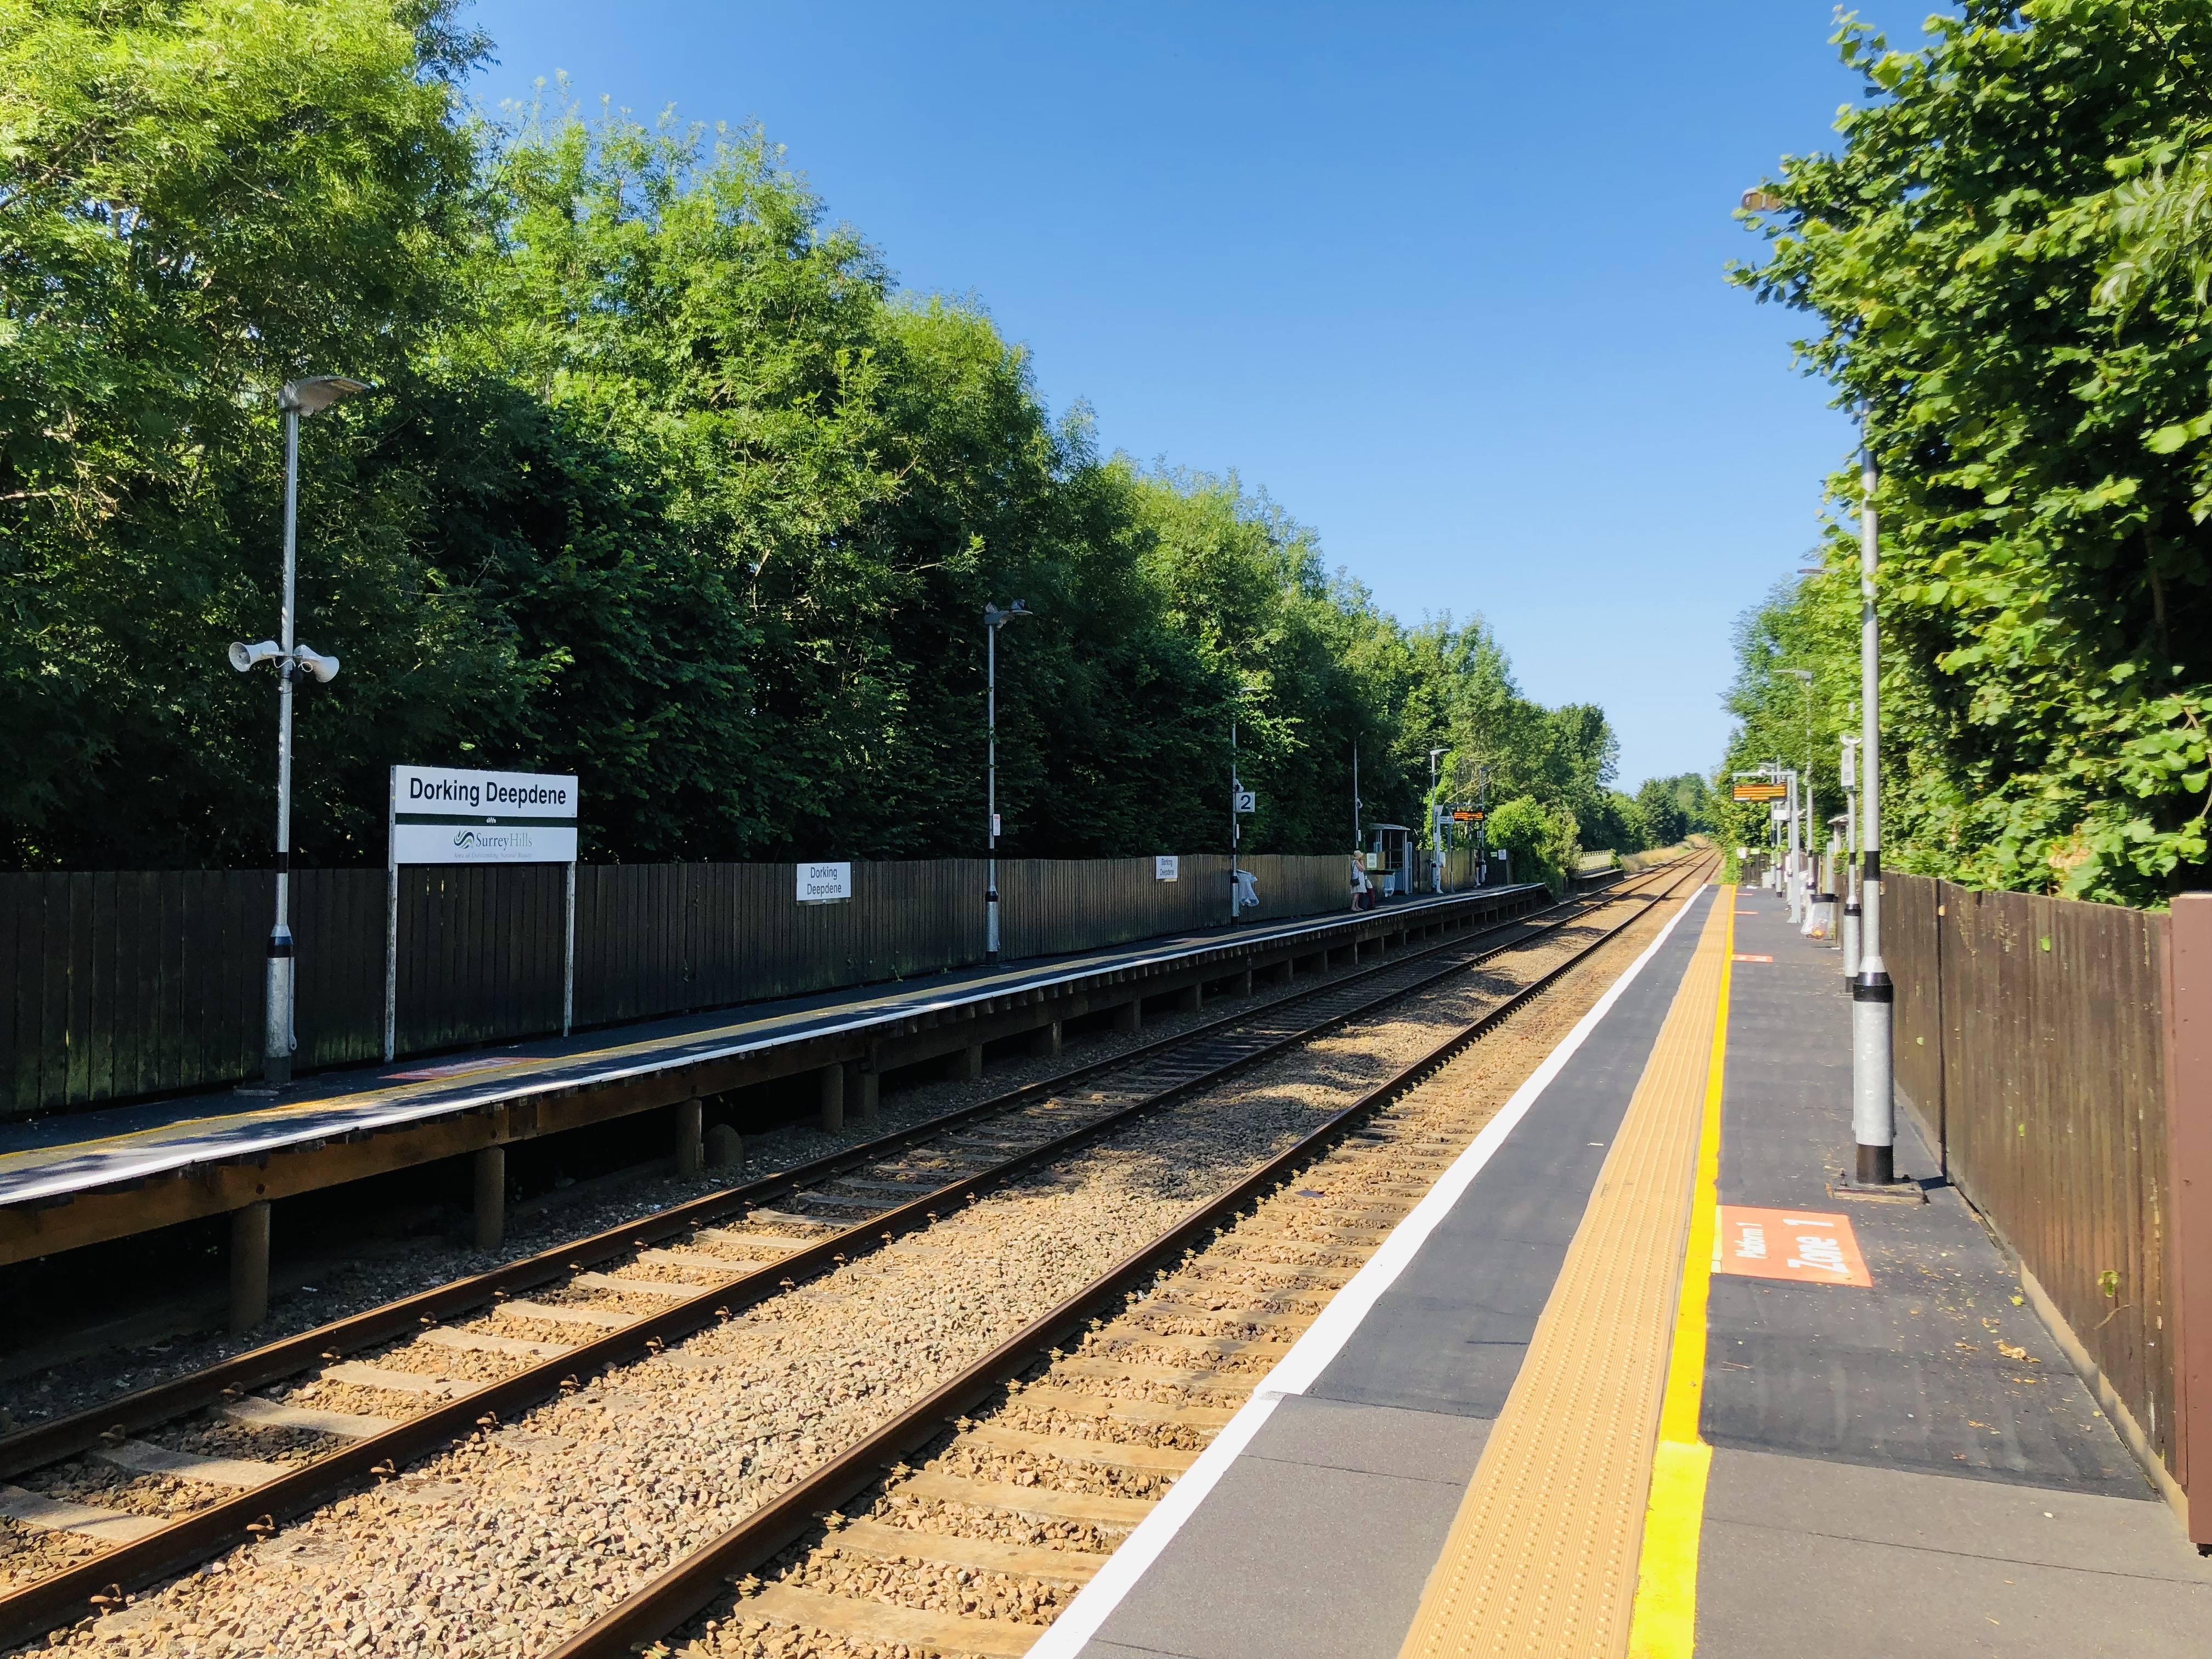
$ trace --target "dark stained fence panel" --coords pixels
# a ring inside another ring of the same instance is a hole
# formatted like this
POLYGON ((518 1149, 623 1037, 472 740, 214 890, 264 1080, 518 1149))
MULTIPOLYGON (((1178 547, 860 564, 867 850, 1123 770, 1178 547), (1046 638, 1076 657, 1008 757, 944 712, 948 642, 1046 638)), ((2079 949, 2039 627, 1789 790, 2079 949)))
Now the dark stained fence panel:
POLYGON ((236 1080, 258 1066, 266 936, 273 911, 270 878, 252 872, 0 873, 0 1032, 8 1046, 0 1058, 0 1115, 16 1115, 236 1080))
POLYGON ((381 1056, 386 880, 383 871, 346 869, 296 871, 292 878, 292 926, 295 940, 297 1069, 307 1070, 361 1063, 381 1056))
POLYGON ((1942 1139, 1944 1107, 1942 1080, 1945 1049, 1942 1024, 1943 999, 1934 993, 1941 967, 1938 925, 1942 884, 1926 877, 1886 873, 1883 881, 1883 956, 1898 993, 1894 1005, 1893 1049, 1896 1086, 1917 1110, 1933 1136, 1942 1139))
POLYGON ((546 865, 501 866, 404 866, 399 872, 398 967, 396 1004, 397 1046, 402 1053, 420 1053, 558 1030, 561 1015, 564 898, 564 867, 546 865))
MULTIPOLYGON (((0 874, 0 1116, 16 1116, 231 1084, 258 1075, 273 876, 265 871, 0 874)), ((980 962, 984 950, 986 866, 980 859, 855 864, 851 902, 799 904, 793 865, 582 866, 577 872, 575 1022, 594 1027, 939 972, 980 962)), ((562 866, 409 866, 400 871, 396 1048, 406 1055, 540 1036, 560 1029, 564 893, 562 866)), ((1157 881, 1154 859, 1001 861, 1003 952, 1009 957, 1066 953, 1226 925, 1230 862, 1224 854, 1183 855, 1176 882, 1157 881)), ((381 1054, 386 878, 383 870, 304 870, 291 879, 291 924, 296 941, 296 1066, 303 1072, 374 1061, 381 1054)), ((1348 865, 1342 856, 1251 855, 1261 903, 1248 921, 1323 913, 1348 906, 1348 865)))
POLYGON ((1907 878, 1888 884, 1885 931, 1900 947, 1889 963, 1898 989, 1899 1083, 1936 1127, 1951 1178, 2018 1253, 2161 1455, 2172 1463, 2173 1376, 2166 1349, 2168 1194, 2163 1058, 2165 915, 1907 878))
MULTIPOLYGON (((1348 854, 1299 855, 1260 854, 1247 856, 1242 863, 1255 874, 1261 903, 1245 915, 1249 921, 1267 921, 1316 915, 1351 908, 1350 859, 1348 854)), ((1459 884, 1462 891, 1472 886, 1470 863, 1469 879, 1459 884)))

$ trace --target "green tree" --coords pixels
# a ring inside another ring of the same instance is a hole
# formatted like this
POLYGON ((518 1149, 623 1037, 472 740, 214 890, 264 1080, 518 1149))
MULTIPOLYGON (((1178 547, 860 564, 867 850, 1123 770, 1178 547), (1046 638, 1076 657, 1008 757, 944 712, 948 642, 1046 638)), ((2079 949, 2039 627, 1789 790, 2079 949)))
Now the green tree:
MULTIPOLYGON (((1832 571, 1778 585, 1763 604, 1739 617, 1735 629, 1736 674, 1723 702, 1735 721, 1723 770, 1723 781, 1773 762, 1798 772, 1808 785, 1811 842, 1815 848, 1826 845, 1826 819, 1844 809, 1839 764, 1841 736, 1859 730, 1856 583, 1832 571), (1797 675, 1813 673, 1810 687, 1797 675)), ((1729 844, 1759 848, 1768 841, 1770 817, 1767 804, 1714 800, 1707 828, 1717 828, 1729 844)))
POLYGON ((1542 881, 1557 896, 1565 893, 1581 853, 1574 816, 1563 806, 1546 806, 1530 796, 1519 796, 1505 803, 1492 813, 1489 826, 1489 844, 1511 853, 1510 869, 1514 881, 1542 881))
POLYGON ((1686 773, 1670 777, 1648 779, 1639 787, 1636 799, 1649 836, 1648 846, 1666 847, 1680 843, 1689 834, 1715 830, 1714 805, 1709 786, 1700 774, 1686 773))
POLYGON ((980 851, 983 819, 983 605, 1024 598, 1034 614, 1000 640, 1000 802, 1012 854, 1085 855, 1225 847, 1231 716, 1260 806, 1244 845, 1257 852, 1341 849, 1352 836, 1354 751, 1368 819, 1419 820, 1431 746, 1450 750, 1449 792, 1491 765, 1495 799, 1527 795, 1548 837, 1624 814, 1602 714, 1533 704, 1481 623, 1405 628, 1322 557, 1316 536, 1237 482, 1097 455, 1085 410, 1048 419, 1027 362, 976 302, 896 294, 876 251, 824 215, 767 137, 537 108, 502 129, 465 119, 455 84, 480 47, 440 0, 0 1, 0 213, 11 233, 0 299, 0 861, 28 866, 262 862, 268 856, 270 684, 222 666, 222 643, 270 631, 279 553, 278 386, 302 372, 341 370, 375 380, 377 391, 305 423, 300 630, 346 667, 301 701, 296 848, 310 863, 380 860, 384 769, 395 760, 574 770, 585 776, 586 857, 927 856, 980 851))
MULTIPOLYGON (((1784 161, 1767 262, 1735 276, 1760 297, 1806 309, 1820 326, 1800 351, 1867 416, 1882 473, 1887 824, 1905 866, 1980 883, 2144 903, 2204 874, 2212 661, 2205 545, 2212 339, 2189 234, 2211 102, 2212 12, 2193 0, 1969 0, 1960 16, 1931 19, 1929 45, 1905 52, 1854 21, 1838 35, 1845 62, 1868 77, 1869 100, 1840 117, 1841 152, 1784 161)), ((1794 603, 1808 634, 1847 634, 1856 476, 1845 472, 1832 486, 1846 515, 1828 544, 1832 578, 1808 586, 1794 603)))
MULTIPOLYGON (((477 50, 442 4, 230 0, 103 4, 20 2, 0 9, 0 200, 8 252, 0 264, 0 824, 15 861, 158 863, 268 848, 270 705, 267 676, 246 682, 222 667, 222 643, 271 631, 279 564, 276 386, 303 371, 339 369, 384 381, 405 380, 410 345, 441 308, 472 179, 471 140, 457 118, 456 80, 477 50)), ((490 695, 506 653, 465 607, 435 605, 378 516, 401 500, 358 499, 335 546, 311 527, 302 543, 302 634, 331 649, 336 606, 373 602, 374 631, 416 678, 490 695)), ((357 450, 364 420, 351 410, 313 422, 307 445, 319 457, 357 450)), ((302 747, 315 744, 356 692, 350 680, 302 710, 302 747)))

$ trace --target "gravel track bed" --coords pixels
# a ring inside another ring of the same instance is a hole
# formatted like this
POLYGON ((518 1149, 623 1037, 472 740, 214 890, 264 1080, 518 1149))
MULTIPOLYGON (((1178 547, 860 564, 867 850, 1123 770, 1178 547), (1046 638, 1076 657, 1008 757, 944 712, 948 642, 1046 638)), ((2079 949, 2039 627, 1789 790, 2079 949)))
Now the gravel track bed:
MULTIPOLYGON (((653 1357, 611 1369, 579 1390, 413 1466, 389 1485, 338 1501, 259 1545, 242 1547, 66 1638, 72 1650, 110 1653, 520 1656, 539 1651, 968 1364, 1206 1197, 1430 1047, 1446 1031, 1588 941, 1589 927, 1571 928, 1413 997, 1371 1023, 1283 1055, 1115 1133, 1111 1140, 954 1209, 937 1223, 653 1357)), ((1123 1325, 1085 1345, 1139 1342, 1164 1365, 1257 1376, 1298 1332, 1226 1324, 1208 1312, 1183 1339, 1123 1325)), ((1168 1477, 962 1442, 959 1468, 985 1479, 1149 1499, 1168 1477)), ((902 1524, 1044 1547, 1100 1549, 1114 1534, 893 1498, 884 1513, 902 1524)), ((925 1565, 883 1579, 887 1594, 966 1597, 1011 1618, 1048 1618, 1066 1588, 960 1579, 925 1565)), ((1327 1238, 1268 1240, 1231 1273, 1345 1275, 1372 1246, 1327 1238)), ((420 1340, 391 1346, 370 1363, 443 1375, 503 1375, 520 1360, 428 1346, 420 1340)), ((330 1382, 274 1397, 393 1417, 422 1407, 422 1399, 330 1382)), ((491 1307, 472 1328, 508 1337, 572 1344, 592 1332, 491 1307)), ((550 1288, 530 1300, 647 1313, 668 1305, 661 1297, 550 1288)), ((1240 1404, 1244 1390, 1137 1382, 1115 1391, 1169 1403, 1240 1404)), ((596 1225, 753 1176, 749 1169, 698 1183, 667 1182, 596 1225)), ((1422 1189, 1401 1162, 1375 1194, 1394 1220, 1422 1189)), ((1183 1305, 1229 1297, 1218 1259, 1177 1291, 1183 1305)), ((1139 1443, 1188 1449, 1192 1431, 1117 1423, 1108 1431, 1139 1443)), ((224 1455, 267 1457, 268 1431, 216 1423, 203 1432, 244 1440, 224 1455)), ((792 1145, 759 1169, 819 1155, 841 1138, 787 1130, 792 1145)), ((1066 1126, 1034 1109, 994 1121, 994 1131, 1041 1138, 1066 1126)), ((1269 1308, 1317 1310, 1322 1295, 1273 1295, 1269 1308)), ((965 1093, 982 1098, 1012 1085, 1012 1067, 965 1093)), ((909 1115, 928 1116, 960 1103, 941 1094, 909 1115)), ((661 1247, 703 1251, 706 1241, 669 1240, 661 1247)), ((723 1224, 759 1234, 767 1224, 739 1218, 723 1224)))
MULTIPOLYGON (((1186 1325, 1180 1310, 1213 1304, 1231 1316, 1283 1305, 1288 1296, 1308 1308, 1349 1277, 1374 1247, 1321 1248, 1283 1231, 1322 1220, 1318 1208, 1367 1215, 1388 1206, 1401 1216, 1643 948, 1669 912, 1649 915, 1373 1122, 1383 1139, 1348 1139, 1207 1248, 1156 1279, 1120 1320, 1097 1326, 1070 1359, 1088 1359, 1131 1352, 1121 1345, 1130 1327, 1186 1325), (1158 1302, 1179 1310, 1164 1316, 1147 1310, 1158 1302)), ((1048 1623, 1073 1595, 1050 1583, 992 1574, 951 1575, 960 1599, 946 1603, 945 1572, 841 1553, 835 1532, 785 1553, 766 1575, 795 1587, 1027 1624, 1048 1623)), ((1099 1398, 1184 1404, 1222 1397, 1170 1386, 1057 1374, 1058 1356, 988 1417, 990 1425, 1072 1439, 1091 1437, 1191 1450, 1203 1445, 1213 1431, 1038 1407, 1036 1388, 1099 1398)), ((918 1659, 938 1650, 823 1635, 749 1613, 743 1600, 725 1602, 671 1638, 671 1650, 693 1659, 918 1659)), ((1043 1449, 1000 1449, 963 1433, 929 1462, 930 1469, 1012 1485, 1144 1497, 1127 1471, 1064 1461, 1043 1449)), ((910 1528, 1038 1546, 1109 1550, 1119 1534, 1036 1525, 994 1510, 917 1500, 892 1482, 869 1512, 868 1519, 910 1528)), ((1286 1351, 1296 1333, 1258 1332, 1268 1346, 1257 1370, 1286 1351)), ((1169 1479, 1150 1475, 1156 1494, 1169 1479)))
MULTIPOLYGON (((0 1413, 0 1433, 85 1409, 119 1395, 179 1376, 258 1346, 613 1227, 681 1202, 749 1182, 1072 1068, 1104 1060, 1221 1017, 1225 1005, 1217 1003, 1203 1013, 1147 1013, 1146 1030, 1134 1037, 1108 1030, 1072 1036, 1059 1056, 994 1055, 985 1079, 945 1079, 886 1094, 875 1122, 850 1121, 843 1132, 827 1134, 806 1121, 744 1136, 743 1160, 686 1179, 669 1170, 628 1172, 572 1186, 510 1209, 507 1240, 488 1252, 450 1234, 428 1235, 402 1241, 365 1239, 311 1267, 312 1284, 289 1289, 273 1285, 270 1317, 248 1337, 210 1331, 83 1354, 37 1370, 8 1372, 0 1413)), ((1289 987, 1262 987, 1230 1006, 1243 1013, 1312 988, 1317 981, 1303 977, 1289 987)))

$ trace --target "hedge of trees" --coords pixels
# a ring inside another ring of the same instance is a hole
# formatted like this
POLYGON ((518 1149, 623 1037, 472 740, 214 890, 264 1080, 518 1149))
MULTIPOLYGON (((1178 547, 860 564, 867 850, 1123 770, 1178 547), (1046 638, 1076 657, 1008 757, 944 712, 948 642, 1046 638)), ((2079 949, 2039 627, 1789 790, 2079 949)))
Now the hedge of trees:
POLYGON ((1058 857, 1208 848, 1223 841, 1230 714, 1241 708, 1242 774, 1261 799, 1248 848, 1322 851, 1350 842, 1354 747, 1369 817, 1419 821, 1431 746, 1449 745, 1451 785, 1492 764, 1494 797, 1589 845, 1637 844, 1642 820, 1611 787, 1615 743, 1600 709, 1537 707, 1481 622, 1401 624, 1322 557, 1316 536, 1239 483, 1098 453, 1084 409, 1048 415, 1025 355, 975 301, 901 293, 876 248, 827 216, 767 136, 540 108, 495 124, 468 108, 462 82, 487 43, 460 27, 450 0, 38 0, 0 15, 0 864, 19 868, 261 864, 270 844, 273 685, 225 665, 223 645, 272 632, 280 560, 280 386, 303 373, 349 374, 376 390, 303 422, 299 632, 344 666, 299 699, 297 855, 326 864, 381 861, 384 769, 395 761, 576 771, 584 777, 589 858, 920 857, 977 851, 982 814, 982 606, 1024 599, 1000 652, 1000 799, 1009 854, 1058 857))
MULTIPOLYGON (((1881 473, 1887 830, 1890 856, 1905 867, 1981 884, 2149 905, 2208 880, 2207 803, 2212 800, 2212 564, 2204 523, 2212 512, 2212 11, 2197 0, 1969 0, 1910 52, 1847 20, 1836 38, 1869 95, 1840 118, 1841 149, 1783 162, 1765 262, 1735 274, 1759 298, 1802 308, 1816 326, 1799 350, 1846 405, 1863 408, 1881 473)), ((1828 780, 1838 732, 1857 726, 1856 466, 1831 481, 1838 513, 1821 572, 1783 587, 1745 618, 1734 706, 1742 722, 1729 767, 1807 749, 1799 667, 1816 674, 1812 750, 1828 780)))

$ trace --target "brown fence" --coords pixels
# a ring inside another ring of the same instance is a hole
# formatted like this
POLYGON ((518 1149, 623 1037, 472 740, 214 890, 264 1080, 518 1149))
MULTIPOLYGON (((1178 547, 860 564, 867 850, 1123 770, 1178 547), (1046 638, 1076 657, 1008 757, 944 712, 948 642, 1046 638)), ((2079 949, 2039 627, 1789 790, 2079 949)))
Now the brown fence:
MULTIPOLYGON (((264 871, 0 874, 0 1118, 237 1082, 258 1073, 271 876, 264 871)), ((943 970, 981 960, 986 866, 973 860, 855 864, 850 902, 798 904, 792 865, 580 866, 577 874, 575 1018, 582 1025, 608 1024, 943 970)), ((399 1052, 412 1054, 543 1034, 559 1028, 565 901, 560 866, 410 866, 401 871, 396 1021, 399 1052)), ((1005 951, 1009 957, 1058 954, 1226 922, 1229 861, 1224 855, 1182 856, 1176 881, 1157 880, 1153 859, 1000 861, 1005 951)), ((295 872, 290 921, 297 945, 296 1064, 302 1071, 374 1060, 381 1050, 386 877, 380 869, 295 872)), ((1347 859, 1334 855, 1251 855, 1261 903, 1249 921, 1322 913, 1349 904, 1347 859)))
POLYGON ((2171 1227, 2175 1195, 2168 1178, 2165 961, 2170 919, 2163 915, 2014 893, 1980 892, 1923 878, 1892 875, 1884 881, 1884 960, 1897 988, 1895 1048, 1897 1087, 1936 1144, 1948 1176, 2018 1255, 2169 1471, 2177 1468, 2171 1227))

